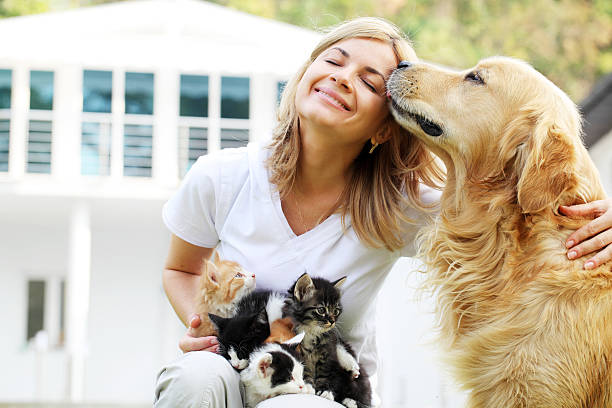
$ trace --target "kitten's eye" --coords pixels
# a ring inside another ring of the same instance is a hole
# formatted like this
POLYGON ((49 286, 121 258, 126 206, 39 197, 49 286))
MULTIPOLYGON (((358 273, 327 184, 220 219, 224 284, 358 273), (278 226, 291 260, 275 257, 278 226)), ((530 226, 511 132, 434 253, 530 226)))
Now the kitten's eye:
POLYGON ((327 310, 323 307, 320 307, 316 309, 317 313, 321 315, 325 315, 326 311, 327 310))
POLYGON ((242 278, 244 275, 242 273, 238 272, 237 274, 236 272, 235 278, 242 278))
POLYGON ((341 310, 339 308, 335 308, 334 311, 334 315, 337 316, 341 313, 341 310))

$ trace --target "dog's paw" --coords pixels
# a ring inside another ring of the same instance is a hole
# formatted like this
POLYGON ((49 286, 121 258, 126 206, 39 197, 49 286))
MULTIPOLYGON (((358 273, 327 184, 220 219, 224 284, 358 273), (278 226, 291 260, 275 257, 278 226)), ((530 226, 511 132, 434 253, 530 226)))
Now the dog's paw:
POLYGON ((348 398, 346 398, 342 401, 342 405, 343 405, 348 408, 358 408, 358 405, 356 401, 352 399, 348 398))
POLYGON ((329 390, 324 390, 326 391, 320 391, 316 394, 319 396, 323 398, 325 398, 332 401, 334 400, 334 396, 333 392, 329 390))

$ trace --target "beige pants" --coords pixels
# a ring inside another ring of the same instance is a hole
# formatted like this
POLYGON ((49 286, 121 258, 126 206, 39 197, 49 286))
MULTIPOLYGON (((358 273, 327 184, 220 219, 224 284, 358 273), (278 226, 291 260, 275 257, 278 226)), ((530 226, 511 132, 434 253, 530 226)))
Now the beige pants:
MULTIPOLYGON (((154 408, 239 408, 243 407, 239 375, 224 358, 216 354, 203 351, 186 353, 162 369, 158 375, 156 387, 154 408)), ((284 395, 266 400, 259 404, 257 408, 342 408, 343 406, 335 402, 313 395, 284 395)))

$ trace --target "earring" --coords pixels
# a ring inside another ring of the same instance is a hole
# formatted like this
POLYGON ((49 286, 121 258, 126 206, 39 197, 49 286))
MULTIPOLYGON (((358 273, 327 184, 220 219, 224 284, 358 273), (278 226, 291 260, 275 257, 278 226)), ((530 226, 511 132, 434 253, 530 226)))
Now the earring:
POLYGON ((372 154, 377 146, 380 144, 376 142, 375 141, 372 145, 371 149, 369 150, 369 154, 372 154))

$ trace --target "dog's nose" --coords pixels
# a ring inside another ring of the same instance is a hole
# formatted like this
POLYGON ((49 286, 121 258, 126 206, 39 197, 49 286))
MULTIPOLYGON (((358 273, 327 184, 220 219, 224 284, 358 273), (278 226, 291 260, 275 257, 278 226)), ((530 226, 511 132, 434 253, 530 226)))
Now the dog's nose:
POLYGON ((412 63, 408 61, 402 61, 398 64, 397 68, 399 69, 406 68, 410 68, 412 65, 412 63))

